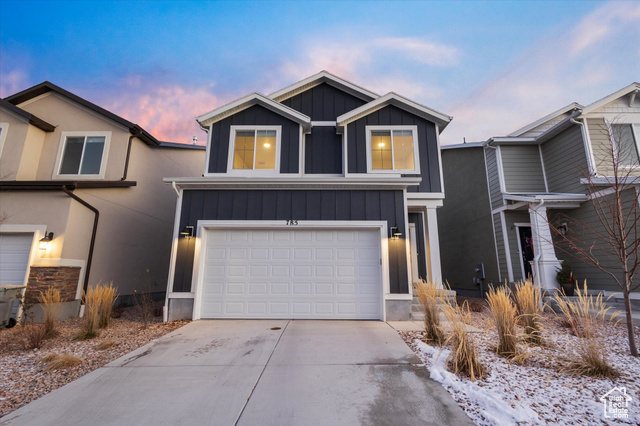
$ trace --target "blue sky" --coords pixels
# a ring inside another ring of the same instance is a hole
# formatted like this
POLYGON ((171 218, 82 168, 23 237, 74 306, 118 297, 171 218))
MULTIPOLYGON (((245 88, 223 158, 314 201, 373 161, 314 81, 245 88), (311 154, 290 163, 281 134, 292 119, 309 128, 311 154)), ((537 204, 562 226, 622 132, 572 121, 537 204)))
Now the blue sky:
POLYGON ((47 79, 140 125, 161 139, 188 143, 194 135, 205 138, 192 118, 251 92, 269 93, 324 69, 380 94, 393 91, 455 117, 441 137, 444 144, 484 140, 492 136, 504 135, 574 101, 587 104, 640 79, 640 1, 519 1, 473 2, 416 1, 404 2, 334 1, 239 2, 223 1, 0 1, 0 96, 4 97, 47 79))

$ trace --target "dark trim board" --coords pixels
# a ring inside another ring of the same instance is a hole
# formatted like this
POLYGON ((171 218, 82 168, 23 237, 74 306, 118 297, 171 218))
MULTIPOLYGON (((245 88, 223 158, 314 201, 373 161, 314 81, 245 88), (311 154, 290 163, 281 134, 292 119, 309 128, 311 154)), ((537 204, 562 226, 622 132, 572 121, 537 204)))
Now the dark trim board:
MULTIPOLYGON (((404 213, 405 209, 403 192, 398 190, 209 190, 184 190, 181 208, 179 230, 188 225, 196 227, 198 220, 273 220, 382 221, 387 221, 388 226, 397 226, 402 235, 406 236, 404 213)), ((182 239, 178 241, 173 288, 173 292, 190 292, 194 262, 195 239, 182 239)), ((389 280, 391 293, 408 293, 408 275, 405 245, 402 240, 389 245, 389 280)))

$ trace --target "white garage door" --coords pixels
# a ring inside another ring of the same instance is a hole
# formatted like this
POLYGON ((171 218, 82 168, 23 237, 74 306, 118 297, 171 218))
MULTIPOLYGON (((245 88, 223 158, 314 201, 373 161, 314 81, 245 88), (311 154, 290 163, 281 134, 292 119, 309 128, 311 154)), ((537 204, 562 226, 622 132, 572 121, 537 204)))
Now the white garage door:
POLYGON ((382 292, 380 258, 380 233, 374 230, 245 230, 207 230, 204 275, 202 286, 201 318, 250 318, 381 319, 382 292))
POLYGON ((0 284, 10 284, 23 285, 25 281, 25 277, 29 262, 29 257, 33 238, 33 234, 29 233, 0 233, 0 284))

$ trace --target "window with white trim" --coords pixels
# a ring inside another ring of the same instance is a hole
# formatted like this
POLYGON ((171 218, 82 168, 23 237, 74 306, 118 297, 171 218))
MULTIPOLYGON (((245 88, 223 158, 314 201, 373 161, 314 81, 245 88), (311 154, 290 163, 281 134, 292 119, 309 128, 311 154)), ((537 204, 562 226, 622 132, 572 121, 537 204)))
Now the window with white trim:
POLYGON ((254 171, 277 172, 279 168, 280 126, 265 126, 261 127, 243 126, 232 126, 230 138, 230 159, 229 170, 238 171, 254 171))
POLYGON ((77 176, 75 177, 98 178, 103 177, 110 136, 110 132, 63 132, 56 167, 57 177, 77 176))
POLYGON ((417 126, 367 126, 367 149, 368 171, 373 172, 420 172, 419 164, 417 134, 417 126))

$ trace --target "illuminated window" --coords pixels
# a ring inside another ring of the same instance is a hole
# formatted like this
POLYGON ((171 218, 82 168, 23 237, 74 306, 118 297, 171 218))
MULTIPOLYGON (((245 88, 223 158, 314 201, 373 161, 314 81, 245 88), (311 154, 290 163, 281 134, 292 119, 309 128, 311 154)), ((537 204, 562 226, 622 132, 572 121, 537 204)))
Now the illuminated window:
POLYGON ((415 140, 416 132, 415 128, 389 129, 370 129, 369 137, 370 151, 370 170, 375 171, 417 171, 417 148, 415 140))
POLYGON ((256 129, 254 130, 236 130, 235 137, 233 160, 233 169, 238 170, 276 170, 276 150, 278 142, 277 134, 277 130, 264 130, 256 129))

